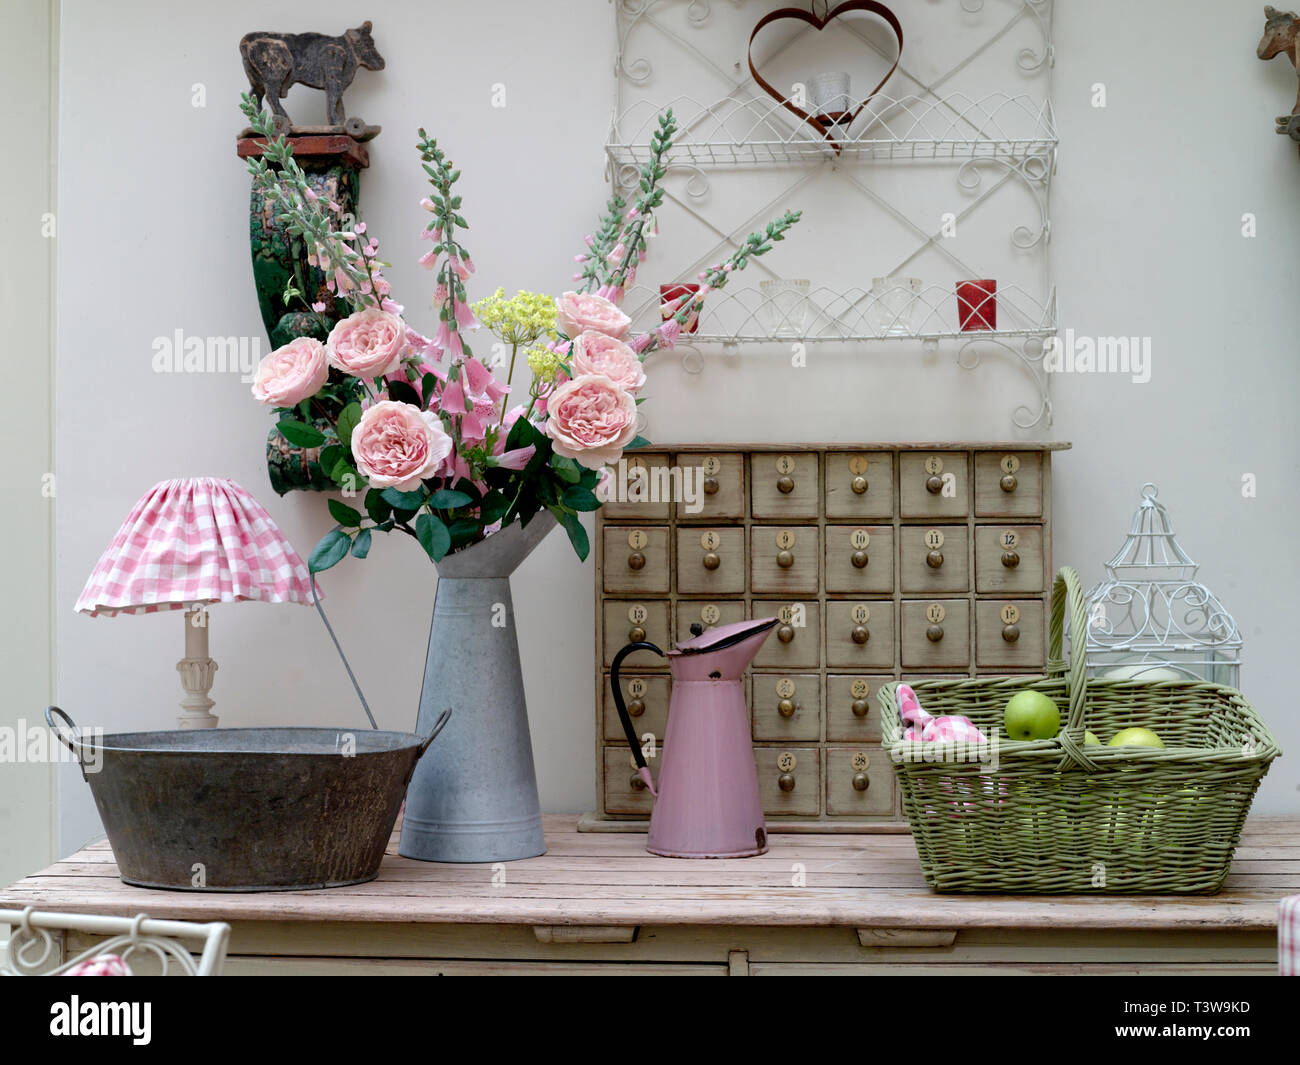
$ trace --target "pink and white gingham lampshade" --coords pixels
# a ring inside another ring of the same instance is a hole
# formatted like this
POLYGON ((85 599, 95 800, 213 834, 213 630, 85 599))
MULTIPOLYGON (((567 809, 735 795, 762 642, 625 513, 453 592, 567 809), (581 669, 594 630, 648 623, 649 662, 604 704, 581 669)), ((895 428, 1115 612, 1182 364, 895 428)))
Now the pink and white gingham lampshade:
POLYGON ((261 505, 243 488, 230 479, 186 478, 159 482, 137 503, 97 563, 76 604, 76 611, 95 616, 111 616, 121 612, 140 614, 185 608, 194 604, 253 600, 310 604, 312 600, 307 566, 261 505))

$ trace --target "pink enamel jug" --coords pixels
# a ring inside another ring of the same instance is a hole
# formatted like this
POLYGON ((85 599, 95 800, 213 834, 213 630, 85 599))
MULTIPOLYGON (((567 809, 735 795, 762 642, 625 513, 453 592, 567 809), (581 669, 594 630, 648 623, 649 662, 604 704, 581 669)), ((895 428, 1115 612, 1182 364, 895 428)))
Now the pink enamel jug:
POLYGON ((655 799, 646 848, 651 854, 683 858, 747 857, 762 854, 768 849, 748 714, 742 686, 743 675, 779 619, 768 618, 728 624, 702 632, 699 625, 692 625, 693 637, 666 652, 649 642, 632 642, 616 653, 610 669, 613 697, 639 773, 655 799), (657 789, 625 704, 618 671, 628 654, 647 649, 669 660, 672 689, 657 789))

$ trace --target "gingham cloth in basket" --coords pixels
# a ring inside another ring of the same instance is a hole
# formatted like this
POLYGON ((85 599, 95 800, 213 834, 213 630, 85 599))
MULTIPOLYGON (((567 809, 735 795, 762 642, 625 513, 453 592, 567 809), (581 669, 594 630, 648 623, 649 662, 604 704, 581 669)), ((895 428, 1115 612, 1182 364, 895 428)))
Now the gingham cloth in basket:
POLYGON ((137 503, 97 563, 76 604, 76 610, 94 616, 175 610, 192 604, 246 600, 312 603, 307 566, 261 505, 243 488, 230 479, 186 478, 159 482, 137 503))
POLYGON ((1278 967, 1279 975, 1287 975, 1300 976, 1300 895, 1286 897, 1279 902, 1278 913, 1278 967))

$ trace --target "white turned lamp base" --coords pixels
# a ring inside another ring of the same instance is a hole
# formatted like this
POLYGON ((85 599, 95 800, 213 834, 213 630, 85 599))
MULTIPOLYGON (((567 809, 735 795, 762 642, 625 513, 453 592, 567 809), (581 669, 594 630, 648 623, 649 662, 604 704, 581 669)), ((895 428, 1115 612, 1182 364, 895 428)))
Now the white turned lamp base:
POLYGON ((185 657, 176 664, 186 696, 180 703, 183 712, 178 716, 179 729, 217 728, 219 718, 211 712, 214 702, 208 696, 218 664, 208 654, 207 610, 200 605, 186 610, 185 657))

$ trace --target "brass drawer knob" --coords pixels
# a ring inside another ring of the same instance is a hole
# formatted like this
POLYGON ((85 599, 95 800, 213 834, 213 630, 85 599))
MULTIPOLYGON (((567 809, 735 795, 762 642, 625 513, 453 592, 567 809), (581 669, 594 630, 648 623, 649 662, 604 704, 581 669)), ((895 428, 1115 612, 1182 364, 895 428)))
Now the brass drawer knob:
POLYGON ((796 705, 793 700, 786 698, 780 700, 777 705, 778 712, 782 717, 789 718, 793 716, 796 710, 796 705))
POLYGON ((943 552, 936 550, 930 550, 927 554, 926 558, 927 566, 931 568, 939 568, 943 565, 944 559, 943 552))
POLYGON ((865 718, 869 711, 869 705, 867 700, 863 699, 854 699, 851 705, 851 710, 854 716, 861 718, 865 718))
POLYGON ((1018 478, 1013 474, 1006 474, 1000 478, 1000 487, 1003 492, 1012 493, 1016 491, 1018 486, 1018 478))
POLYGON ((1020 631, 1018 625, 1012 624, 1008 624, 1003 627, 1002 632, 1002 638, 1009 643, 1014 643, 1018 641, 1020 635, 1020 631))
POLYGON ((927 478, 925 484, 927 491, 931 494, 939 494, 943 488, 943 478, 938 475, 932 475, 927 478))
POLYGON ((789 494, 794 490, 795 484, 793 478, 787 475, 782 475, 777 482, 777 488, 783 494, 789 494))
POLYGON ((852 779, 852 785, 855 790, 861 792, 866 791, 869 786, 869 776, 865 773, 859 772, 854 775, 852 779))
POLYGON ((713 495, 717 493, 719 489, 719 483, 716 477, 709 476, 704 479, 703 487, 706 495, 713 495))
POLYGON ((721 560, 719 555, 715 552, 710 551, 704 554, 702 561, 704 568, 711 570, 715 570, 719 568, 721 560))
POLYGON ((935 643, 940 642, 944 636, 944 630, 942 626, 937 624, 932 624, 927 629, 926 635, 929 641, 935 643))
POLYGON ((869 557, 867 552, 863 550, 858 550, 853 552, 851 559, 852 565, 856 568, 864 568, 868 565, 869 557))
POLYGON ((646 562, 646 558, 645 554, 639 551, 635 551, 628 556, 628 565, 631 570, 638 571, 644 568, 646 562))
POLYGON ((633 699, 627 705, 628 714, 633 717, 639 717, 645 712, 645 702, 641 699, 633 699))
POLYGON ((628 638, 629 642, 637 643, 646 641, 647 633, 644 627, 640 626, 634 626, 628 630, 628 638))
POLYGON ((776 559, 779 566, 787 569, 793 566, 795 560, 793 554, 788 550, 781 550, 777 555, 776 559))
POLYGON ((641 791, 645 790, 646 786, 645 782, 639 774, 634 773, 629 779, 630 787, 635 791, 641 791))
POLYGON ((870 635, 868 629, 864 626, 858 625, 853 628, 851 635, 853 642, 859 645, 863 645, 867 643, 870 635))
POLYGON ((777 631, 777 635, 780 642, 788 644, 793 640, 795 633, 793 626, 789 624, 782 624, 777 631))
POLYGON ((1018 553, 1014 551, 1009 551, 1002 554, 1001 560, 1003 567, 1014 569, 1020 564, 1020 557, 1018 553))
POLYGON ((778 786, 781 791, 789 793, 795 789, 796 784, 796 780, 794 775, 790 773, 781 773, 778 778, 778 786))
POLYGON ((866 478, 860 475, 854 477, 851 481, 850 486, 852 491, 856 494, 865 494, 868 489, 868 482, 866 478))

